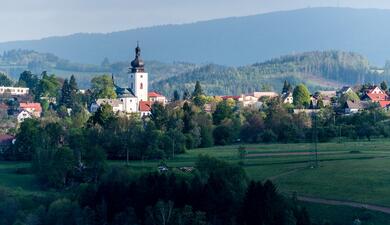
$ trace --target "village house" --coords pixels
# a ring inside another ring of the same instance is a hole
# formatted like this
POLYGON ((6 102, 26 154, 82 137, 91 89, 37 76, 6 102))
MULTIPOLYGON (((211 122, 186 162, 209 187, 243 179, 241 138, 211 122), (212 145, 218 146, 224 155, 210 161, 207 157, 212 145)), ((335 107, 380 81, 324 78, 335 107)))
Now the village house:
POLYGON ((21 103, 20 102, 19 107, 21 111, 26 111, 32 115, 32 116, 37 118, 41 117, 42 112, 42 108, 40 103, 21 103))
POLYGON ((374 87, 366 92, 363 97, 362 100, 367 100, 373 102, 377 102, 384 101, 388 100, 389 96, 382 90, 378 87, 374 87))
POLYGON ((348 114, 352 114, 360 112, 369 107, 370 103, 366 101, 360 101, 348 100, 344 105, 344 113, 348 115, 348 114))
POLYGON ((241 95, 238 101, 241 107, 246 107, 255 109, 259 109, 262 105, 262 102, 259 102, 259 98, 256 97, 252 95, 241 95))
POLYGON ((148 95, 149 101, 154 102, 154 103, 157 102, 163 104, 161 105, 165 105, 167 104, 167 100, 166 97, 156 92, 149 92, 148 95))
POLYGON ((29 93, 29 88, 21 87, 10 87, 0 86, 0 94, 3 95, 9 95, 13 96, 28 95, 29 93))
POLYGON ((346 93, 354 92, 352 88, 349 86, 343 86, 340 90, 336 91, 336 95, 339 99, 342 95, 348 94, 346 93))
POLYGON ((293 104, 293 94, 290 92, 286 92, 288 93, 283 93, 281 97, 282 102, 285 104, 293 104))
POLYGON ((262 98, 266 97, 267 98, 274 98, 279 96, 279 94, 275 92, 255 92, 254 91, 253 96, 259 99, 262 98))
POLYGON ((22 110, 17 116, 17 120, 19 124, 20 123, 24 122, 24 120, 31 118, 32 118, 31 114, 27 111, 26 110, 22 110))

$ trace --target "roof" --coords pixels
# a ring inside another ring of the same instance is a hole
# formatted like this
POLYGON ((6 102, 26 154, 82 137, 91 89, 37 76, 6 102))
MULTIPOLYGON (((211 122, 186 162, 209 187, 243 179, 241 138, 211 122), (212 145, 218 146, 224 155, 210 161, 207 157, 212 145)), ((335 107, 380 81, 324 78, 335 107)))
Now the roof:
POLYGON ((20 103, 19 106, 21 109, 33 109, 33 110, 38 112, 42 111, 42 108, 40 103, 20 103))
POLYGON ((240 100, 238 99, 242 96, 220 96, 223 100, 229 99, 240 100))
POLYGON ((347 86, 343 86, 339 91, 339 92, 344 93, 348 91, 348 90, 352 90, 351 87, 347 86))
POLYGON ((148 95, 148 97, 164 97, 164 96, 156 92, 149 92, 148 95))
POLYGON ((388 97, 388 95, 386 94, 380 94, 368 93, 366 94, 370 99, 372 101, 382 101, 387 99, 388 97))
POLYGON ((390 105, 390 101, 386 100, 384 101, 379 101, 380 106, 383 108, 384 108, 390 105))
POLYGON ((139 111, 144 112, 152 111, 151 110, 151 105, 154 104, 150 101, 140 101, 139 104, 139 111))
POLYGON ((121 104, 123 103, 118 99, 98 99, 96 102, 96 104, 100 105, 99 106, 103 104, 108 104, 113 107, 119 107, 120 103, 121 104))
POLYGON ((258 98, 265 97, 275 97, 279 96, 279 94, 275 92, 254 92, 253 95, 254 96, 258 98))
POLYGON ((11 142, 15 137, 11 135, 5 134, 0 134, 0 143, 9 142, 11 142))
POLYGON ((345 103, 345 107, 351 109, 365 109, 369 107, 370 103, 366 101, 353 101, 349 100, 345 103))

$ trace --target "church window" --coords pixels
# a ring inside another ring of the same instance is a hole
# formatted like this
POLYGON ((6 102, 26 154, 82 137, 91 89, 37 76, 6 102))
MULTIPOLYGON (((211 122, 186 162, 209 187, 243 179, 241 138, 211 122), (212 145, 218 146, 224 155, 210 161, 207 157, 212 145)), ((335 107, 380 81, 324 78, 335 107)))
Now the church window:
POLYGON ((140 83, 140 89, 143 89, 143 83, 140 83))
POLYGON ((142 78, 143 78, 143 75, 139 76, 142 78))

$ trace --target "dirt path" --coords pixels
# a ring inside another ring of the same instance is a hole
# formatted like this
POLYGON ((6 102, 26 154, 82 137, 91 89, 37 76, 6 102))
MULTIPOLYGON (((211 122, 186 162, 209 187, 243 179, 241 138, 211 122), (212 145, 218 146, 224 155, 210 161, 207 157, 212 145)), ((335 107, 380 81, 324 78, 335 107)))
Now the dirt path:
POLYGON ((361 203, 346 201, 332 200, 317 198, 301 196, 299 196, 296 198, 300 201, 315 203, 330 205, 341 206, 347 206, 357 208, 362 208, 374 211, 382 212, 383 213, 390 214, 390 208, 388 207, 379 206, 375 205, 361 203))

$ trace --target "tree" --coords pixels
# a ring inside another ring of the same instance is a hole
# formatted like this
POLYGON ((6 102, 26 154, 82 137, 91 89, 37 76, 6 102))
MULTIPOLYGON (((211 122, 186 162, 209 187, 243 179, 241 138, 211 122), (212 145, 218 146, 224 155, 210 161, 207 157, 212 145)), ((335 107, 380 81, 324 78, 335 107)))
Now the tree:
POLYGON ((108 98, 112 99, 116 98, 116 94, 115 92, 114 85, 113 81, 111 77, 107 75, 101 75, 103 76, 94 77, 91 81, 91 87, 93 95, 96 98, 108 98))
POLYGON ((39 122, 37 120, 31 119, 26 119, 21 125, 19 131, 20 132, 16 135, 16 139, 15 144, 12 149, 11 153, 8 157, 11 159, 16 160, 31 160, 34 153, 36 149, 39 145, 41 137, 40 136, 39 122))
POLYGON ((228 101, 227 100, 221 101, 223 102, 218 103, 215 111, 213 114, 213 121, 215 125, 219 125, 224 119, 228 118, 232 118, 233 114, 233 110, 228 101))
POLYGON ((383 91, 387 91, 388 90, 388 86, 386 82, 387 81, 382 81, 380 85, 380 87, 383 91))
POLYGON ((42 77, 39 81, 36 92, 35 98, 38 102, 40 99, 40 97, 56 97, 58 96, 61 85, 59 81, 57 79, 54 74, 50 75, 51 76, 47 75, 46 71, 42 72, 42 77))
POLYGON ((294 88, 293 95, 293 102, 295 106, 300 107, 308 107, 310 104, 310 93, 306 86, 303 84, 299 84, 294 88))
POLYGON ((176 89, 173 94, 173 101, 179 101, 180 99, 180 95, 178 91, 176 89))
POLYGON ((112 106, 108 104, 102 104, 95 113, 90 119, 90 123, 91 121, 95 126, 95 124, 99 124, 101 126, 105 128, 107 128, 110 124, 115 118, 113 111, 112 106))
POLYGON ((288 81, 286 80, 285 79, 282 91, 282 94, 289 93, 292 91, 292 87, 288 81))
POLYGON ((30 72, 31 71, 24 71, 24 72, 20 74, 19 80, 18 82, 18 86, 27 87, 31 90, 33 91, 37 87, 38 81, 38 77, 30 72))
POLYGON ((199 81, 196 81, 195 88, 192 94, 192 98, 193 96, 194 98, 198 96, 203 95, 203 91, 199 81))
POLYGON ((71 96, 71 92, 70 87, 68 81, 68 79, 65 79, 61 90, 61 96, 60 100, 59 105, 63 106, 67 108, 71 108, 72 101, 71 96))
POLYGON ((13 85, 13 81, 6 75, 2 73, 0 73, 0 86, 11 86, 13 85))
POLYGON ((168 115, 167 111, 164 106, 160 103, 156 103, 152 105, 151 109, 151 113, 150 117, 151 119, 154 123, 157 129, 162 130, 164 130, 166 127, 168 120, 168 115))

